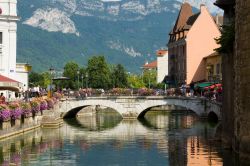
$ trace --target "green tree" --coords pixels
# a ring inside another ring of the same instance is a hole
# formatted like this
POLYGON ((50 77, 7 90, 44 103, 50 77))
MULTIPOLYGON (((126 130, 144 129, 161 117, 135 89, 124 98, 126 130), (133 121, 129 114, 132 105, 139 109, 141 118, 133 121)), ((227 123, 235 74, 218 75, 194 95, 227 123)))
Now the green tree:
POLYGON ((145 84, 147 88, 153 88, 157 86, 157 71, 155 70, 145 70, 143 73, 143 81, 145 84))
POLYGON ((43 78, 41 74, 35 72, 31 72, 30 74, 29 72, 29 87, 35 86, 39 86, 37 85, 42 86, 43 84, 43 78))
POLYGON ((44 72, 40 75, 42 75, 43 81, 42 87, 46 88, 46 86, 47 88, 49 84, 50 86, 52 77, 51 74, 48 72, 44 72))
POLYGON ((133 74, 129 74, 128 77, 128 84, 130 88, 141 88, 145 87, 145 85, 141 76, 139 75, 133 74))
POLYGON ((89 77, 88 78, 89 87, 96 88, 102 88, 107 89, 111 87, 110 72, 110 68, 109 70, 108 64, 107 64, 105 59, 104 56, 93 56, 92 58, 88 60, 87 72, 89 77))
POLYGON ((233 23, 230 25, 223 25, 222 30, 222 34, 219 38, 215 39, 218 45, 219 43, 220 47, 214 50, 217 51, 219 53, 232 53, 234 48, 235 34, 235 24, 233 23))
POLYGON ((39 86, 45 88, 51 83, 51 75, 47 72, 41 73, 31 72, 29 75, 29 87, 39 86))
POLYGON ((127 74, 125 69, 121 64, 117 64, 119 65, 116 65, 112 67, 111 68, 111 79, 113 87, 115 87, 124 88, 128 86, 127 74))
POLYGON ((63 76, 68 77, 70 80, 66 82, 65 81, 64 87, 71 88, 71 89, 75 89, 79 86, 77 86, 78 76, 77 72, 79 69, 80 71, 79 66, 76 62, 71 61, 67 63, 64 67, 64 69, 63 76))

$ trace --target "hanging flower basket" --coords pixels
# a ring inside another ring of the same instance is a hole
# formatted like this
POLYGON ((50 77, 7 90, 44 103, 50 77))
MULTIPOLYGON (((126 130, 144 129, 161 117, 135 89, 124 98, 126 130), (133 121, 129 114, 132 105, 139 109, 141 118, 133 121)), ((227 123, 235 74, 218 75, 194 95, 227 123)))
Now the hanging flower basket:
POLYGON ((21 108, 17 108, 14 110, 9 111, 11 112, 11 119, 15 120, 20 119, 21 119, 22 112, 21 108))
POLYGON ((54 103, 52 99, 50 98, 46 98, 47 104, 48 109, 50 109, 54 108, 54 103))
POLYGON ((13 120, 20 119, 22 114, 22 109, 20 108, 20 104, 17 102, 13 102, 8 104, 10 105, 8 106, 10 110, 11 114, 11 119, 13 120))
POLYGON ((24 103, 26 102, 22 103, 21 103, 20 107, 21 105, 22 114, 25 118, 33 116, 32 115, 32 111, 30 103, 24 103))
POLYGON ((33 114, 36 115, 40 112, 40 102, 38 100, 34 100, 30 102, 31 107, 32 111, 33 114))
POLYGON ((41 114, 43 110, 47 110, 48 108, 47 101, 43 99, 41 99, 40 102, 40 108, 41 114))
POLYGON ((11 113, 10 110, 6 109, 2 110, 0 112, 0 118, 2 122, 5 122, 10 121, 11 117, 11 113))

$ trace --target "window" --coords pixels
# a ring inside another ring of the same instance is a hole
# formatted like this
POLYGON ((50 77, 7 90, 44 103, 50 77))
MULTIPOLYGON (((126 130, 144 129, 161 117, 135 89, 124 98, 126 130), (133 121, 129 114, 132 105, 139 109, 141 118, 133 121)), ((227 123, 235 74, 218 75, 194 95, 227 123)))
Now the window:
POLYGON ((0 44, 4 43, 3 42, 3 34, 4 33, 0 32, 0 44))
POLYGON ((211 65, 211 67, 210 71, 211 77, 214 73, 214 65, 211 65))
POLYGON ((220 73, 220 66, 219 62, 216 66, 216 74, 219 75, 220 73))

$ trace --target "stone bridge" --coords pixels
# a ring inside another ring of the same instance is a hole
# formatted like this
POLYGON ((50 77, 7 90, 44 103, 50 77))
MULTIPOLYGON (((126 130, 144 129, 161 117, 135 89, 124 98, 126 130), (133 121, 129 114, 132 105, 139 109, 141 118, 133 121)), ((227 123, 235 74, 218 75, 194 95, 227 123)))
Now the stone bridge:
POLYGON ((165 105, 169 105, 180 106, 187 110, 191 110, 199 116, 202 117, 207 117, 210 115, 215 115, 220 121, 221 117, 221 104, 208 100, 204 98, 180 97, 174 97, 152 96, 123 96, 115 97, 89 97, 83 100, 69 99, 62 102, 60 106, 60 111, 63 118, 74 118, 79 111, 83 108, 89 106, 102 106, 111 108, 115 110, 124 118, 139 118, 144 116, 148 110, 149 110, 153 107, 165 105))

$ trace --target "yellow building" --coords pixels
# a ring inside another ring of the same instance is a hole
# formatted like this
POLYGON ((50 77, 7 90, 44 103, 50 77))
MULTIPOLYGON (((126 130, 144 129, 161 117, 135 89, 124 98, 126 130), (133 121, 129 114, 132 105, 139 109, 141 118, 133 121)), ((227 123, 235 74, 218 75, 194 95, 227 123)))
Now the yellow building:
POLYGON ((221 62, 222 62, 221 59, 221 55, 219 53, 215 52, 213 53, 208 56, 203 58, 204 63, 206 68, 205 69, 206 73, 205 71, 205 80, 211 82, 216 82, 218 83, 222 81, 222 77, 221 62))

